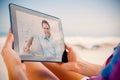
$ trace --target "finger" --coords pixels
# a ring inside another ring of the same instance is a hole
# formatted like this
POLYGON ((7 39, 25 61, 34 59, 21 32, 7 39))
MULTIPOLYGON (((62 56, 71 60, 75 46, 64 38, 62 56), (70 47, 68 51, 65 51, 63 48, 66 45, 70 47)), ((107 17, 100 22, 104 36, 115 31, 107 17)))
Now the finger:
POLYGON ((66 48, 69 52, 70 50, 71 52, 72 48, 70 45, 66 44, 66 48))
POLYGON ((13 34, 9 31, 7 39, 4 47, 6 47, 9 48, 7 47, 12 48, 13 40, 14 42, 13 34))
POLYGON ((66 43, 66 48, 68 51, 67 55, 68 57, 68 62, 72 62, 77 61, 76 53, 74 49, 70 46, 67 44, 66 43))

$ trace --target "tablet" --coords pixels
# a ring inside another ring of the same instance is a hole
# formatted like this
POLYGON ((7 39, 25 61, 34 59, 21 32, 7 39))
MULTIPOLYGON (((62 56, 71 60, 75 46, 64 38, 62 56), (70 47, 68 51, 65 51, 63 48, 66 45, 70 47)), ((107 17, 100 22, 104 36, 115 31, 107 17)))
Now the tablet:
POLYGON ((34 61, 57 62, 67 62, 67 56, 64 42, 64 38, 61 24, 61 20, 59 18, 43 13, 30 9, 14 4, 9 4, 10 17, 11 25, 11 30, 14 36, 14 41, 13 48, 19 55, 22 61, 34 61))

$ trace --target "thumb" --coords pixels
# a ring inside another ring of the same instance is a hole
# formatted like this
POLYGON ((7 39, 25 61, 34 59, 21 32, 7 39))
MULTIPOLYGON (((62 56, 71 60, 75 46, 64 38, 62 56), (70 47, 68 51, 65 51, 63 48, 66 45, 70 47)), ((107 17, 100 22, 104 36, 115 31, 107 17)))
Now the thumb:
POLYGON ((75 50, 70 46, 68 45, 66 45, 66 49, 68 50, 67 54, 69 63, 70 62, 74 62, 77 61, 77 58, 75 50))
POLYGON ((6 40, 5 46, 4 47, 8 48, 12 48, 13 41, 14 41, 13 35, 9 30, 8 36, 6 40))

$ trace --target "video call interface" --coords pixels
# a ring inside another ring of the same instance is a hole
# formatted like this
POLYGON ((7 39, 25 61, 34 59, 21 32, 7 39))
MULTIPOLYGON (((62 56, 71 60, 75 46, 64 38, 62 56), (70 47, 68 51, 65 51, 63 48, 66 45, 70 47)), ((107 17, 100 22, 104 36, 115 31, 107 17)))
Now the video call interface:
POLYGON ((19 55, 27 55, 43 57, 58 57, 60 60, 62 57, 63 53, 65 49, 64 45, 63 36, 62 30, 61 30, 59 21, 53 19, 47 18, 43 16, 38 16, 28 13, 23 12, 18 10, 16 10, 16 15, 17 25, 18 33, 19 37, 18 35, 19 49, 19 55))

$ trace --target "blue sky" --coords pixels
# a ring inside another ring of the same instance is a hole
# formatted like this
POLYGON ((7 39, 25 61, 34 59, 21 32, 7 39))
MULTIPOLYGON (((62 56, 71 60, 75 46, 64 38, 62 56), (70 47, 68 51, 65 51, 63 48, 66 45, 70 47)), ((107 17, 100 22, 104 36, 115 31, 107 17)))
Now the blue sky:
POLYGON ((62 20, 62 24, 63 30, 65 36, 102 36, 120 36, 120 0, 0 0, 0 34, 7 33, 10 26, 9 12, 8 5, 9 3, 13 3, 38 11, 48 14, 58 17, 62 20))

